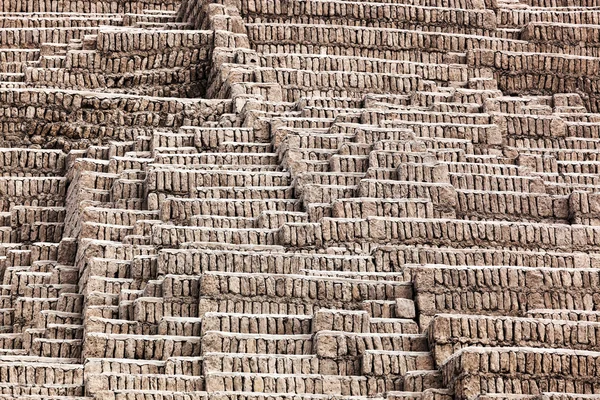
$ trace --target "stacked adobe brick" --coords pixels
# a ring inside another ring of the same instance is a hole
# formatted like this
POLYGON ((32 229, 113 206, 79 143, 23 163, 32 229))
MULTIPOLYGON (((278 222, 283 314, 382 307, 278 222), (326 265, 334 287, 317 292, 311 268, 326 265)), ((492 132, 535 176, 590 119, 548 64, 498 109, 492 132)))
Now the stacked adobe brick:
MULTIPOLYGON (((107 332, 107 321, 116 321, 122 332, 130 325, 119 320, 129 310, 120 303, 147 284, 136 276, 132 266, 155 250, 141 236, 159 215, 146 209, 145 167, 151 160, 152 131, 216 119, 230 108, 230 101, 206 101, 187 97, 198 97, 206 83, 204 74, 211 52, 212 32, 190 30, 190 25, 177 23, 176 12, 180 1, 6 1, 2 6, 0 95, 2 108, 0 164, 2 172, 0 190, 2 209, 2 290, 0 370, 0 398, 75 399, 93 395, 93 387, 102 388, 102 378, 94 375, 105 362, 84 355, 98 332, 107 332)), ((139 333, 157 333, 150 326, 131 327, 139 333)), ((114 372, 122 372, 129 365, 126 360, 115 364, 114 372)), ((166 385, 167 378, 158 376, 150 378, 154 384, 166 385)))
POLYGON ((0 16, 0 264, 0 399, 207 400, 599 399, 600 231, 600 128, 596 84, 599 10, 594 0, 576 6, 561 0, 371 0, 184 0, 50 1, 5 1, 0 16))

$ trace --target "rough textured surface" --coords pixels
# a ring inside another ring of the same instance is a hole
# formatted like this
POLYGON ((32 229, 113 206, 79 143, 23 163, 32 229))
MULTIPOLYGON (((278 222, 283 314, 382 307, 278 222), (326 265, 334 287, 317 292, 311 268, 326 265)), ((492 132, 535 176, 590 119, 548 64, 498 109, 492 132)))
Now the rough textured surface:
POLYGON ((565 0, 199 0, 3 0, 0 11, 0 399, 61 400, 399 400, 504 399, 577 400, 600 398, 600 113, 600 2, 591 0, 576 3, 565 0))

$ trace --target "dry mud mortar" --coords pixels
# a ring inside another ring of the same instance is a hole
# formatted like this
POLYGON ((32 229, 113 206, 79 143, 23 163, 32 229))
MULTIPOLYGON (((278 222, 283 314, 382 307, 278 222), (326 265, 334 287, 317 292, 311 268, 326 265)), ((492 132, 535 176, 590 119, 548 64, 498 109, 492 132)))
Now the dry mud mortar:
POLYGON ((600 399, 600 0, 3 0, 0 11, 0 400, 305 400, 600 399))

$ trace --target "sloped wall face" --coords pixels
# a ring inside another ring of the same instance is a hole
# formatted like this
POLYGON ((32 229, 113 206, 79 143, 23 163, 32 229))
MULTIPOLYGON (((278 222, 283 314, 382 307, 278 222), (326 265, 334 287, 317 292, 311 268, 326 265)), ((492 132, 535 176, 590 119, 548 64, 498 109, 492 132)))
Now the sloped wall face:
POLYGON ((598 331, 600 327, 600 115, 594 106, 599 4, 539 3, 499 0, 430 0, 353 2, 340 0, 27 1, 5 2, 0 21, 0 398, 67 400, 242 400, 591 399, 600 396, 598 331))

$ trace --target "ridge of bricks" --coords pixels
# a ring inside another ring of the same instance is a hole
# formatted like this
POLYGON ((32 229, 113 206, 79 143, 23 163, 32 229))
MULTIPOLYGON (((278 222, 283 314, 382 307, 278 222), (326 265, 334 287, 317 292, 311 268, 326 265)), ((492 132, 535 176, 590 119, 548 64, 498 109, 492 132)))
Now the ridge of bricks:
POLYGON ((600 398, 600 2, 556 0, 6 0, 0 4, 0 400, 588 400, 600 398))

